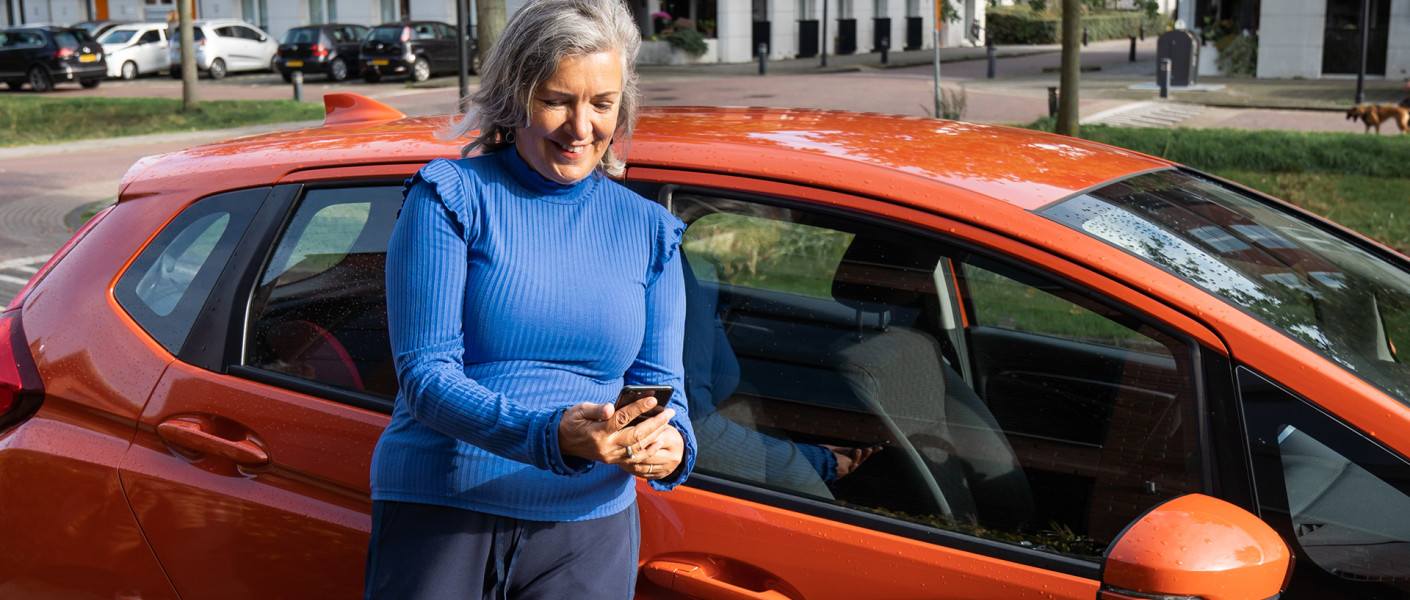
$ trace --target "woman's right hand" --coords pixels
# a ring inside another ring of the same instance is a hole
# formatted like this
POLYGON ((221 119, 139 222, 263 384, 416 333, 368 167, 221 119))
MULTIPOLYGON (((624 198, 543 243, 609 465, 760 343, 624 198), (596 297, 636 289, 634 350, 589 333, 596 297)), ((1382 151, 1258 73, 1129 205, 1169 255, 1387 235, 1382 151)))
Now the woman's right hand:
POLYGON ((558 433, 561 454, 609 464, 628 464, 645 460, 654 451, 653 446, 668 429, 674 429, 669 422, 675 413, 670 408, 633 426, 631 421, 656 406, 656 399, 648 396, 616 411, 611 404, 581 403, 568 408, 560 421, 558 433))

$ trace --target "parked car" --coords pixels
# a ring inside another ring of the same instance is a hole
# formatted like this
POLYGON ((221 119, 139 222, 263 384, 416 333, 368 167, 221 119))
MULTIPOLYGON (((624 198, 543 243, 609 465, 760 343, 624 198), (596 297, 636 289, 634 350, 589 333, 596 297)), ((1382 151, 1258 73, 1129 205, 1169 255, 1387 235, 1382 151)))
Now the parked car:
POLYGON ((52 26, 11 28, 0 31, 0 77, 11 90, 19 90, 27 83, 34 92, 49 92, 56 82, 76 82, 85 88, 96 88, 106 75, 107 65, 102 47, 83 30, 52 26))
MULTIPOLYGON (((1410 589, 1410 371, 1397 349, 1410 341, 1410 260, 1350 231, 1264 195, 1166 161, 1089 142, 1018 129, 918 118, 810 110, 651 108, 639 120, 623 183, 684 220, 682 251, 695 276, 687 309, 719 321, 686 342, 687 373, 699 446, 696 472, 672 493, 638 486, 641 526, 639 598, 1210 598, 1400 598, 1410 589), (731 441, 764 437, 801 443, 889 444, 844 478, 782 477, 781 461, 731 441), (714 361, 692 361, 703 342, 714 361)), ((345 598, 359 595, 370 522, 369 463, 398 387, 385 323, 385 253, 407 178, 432 159, 459 157, 459 142, 435 138, 443 118, 412 118, 358 95, 328 93, 323 127, 236 139, 141 160, 124 176, 117 204, 98 214, 48 263, 0 316, 0 474, 0 590, 13 597, 345 598)))
MULTIPOLYGON (((438 73, 456 72, 459 68, 459 52, 456 40, 456 28, 448 24, 431 21, 403 21, 376 26, 363 41, 360 52, 364 79, 371 84, 386 76, 407 76, 413 81, 423 81, 438 73)), ((466 69, 471 73, 475 72, 476 45, 474 39, 467 39, 469 64, 466 69)))
MULTIPOLYGON (((231 72, 265 70, 275 70, 274 58, 279 46, 270 36, 258 28, 238 19, 215 19, 193 22, 193 34, 196 46, 195 59, 198 71, 207 73, 211 79, 219 79, 231 72)), ((169 48, 170 72, 172 78, 180 78, 180 36, 173 30, 170 34, 169 48)))
POLYGON ((295 71, 324 73, 331 81, 343 81, 351 75, 357 75, 361 67, 359 60, 359 48, 369 29, 361 25, 339 24, 324 24, 296 27, 287 31, 279 45, 275 61, 276 67, 286 82, 290 82, 295 71))
POLYGON ((131 24, 133 21, 115 20, 93 20, 76 23, 70 26, 73 28, 83 29, 89 33, 89 35, 95 39, 100 39, 109 30, 120 25, 131 24))
POLYGON ((167 23, 152 23, 124 24, 108 29, 98 40, 107 54, 108 76, 130 80, 144 74, 162 73, 170 69, 171 63, 167 40, 167 23))

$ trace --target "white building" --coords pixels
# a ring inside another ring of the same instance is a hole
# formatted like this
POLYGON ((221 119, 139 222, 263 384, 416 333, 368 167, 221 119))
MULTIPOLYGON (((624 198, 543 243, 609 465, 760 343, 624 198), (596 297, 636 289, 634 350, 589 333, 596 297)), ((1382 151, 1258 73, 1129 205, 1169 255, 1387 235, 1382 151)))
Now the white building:
MULTIPOLYGON (((1341 0, 1262 0, 1258 18, 1259 39, 1257 78, 1316 78, 1357 74, 1361 50, 1359 37, 1361 2, 1341 0)), ((1396 80, 1410 78, 1410 0, 1370 0, 1369 43, 1366 72, 1368 76, 1381 76, 1396 80)))
MULTIPOLYGON (((818 40, 825 37, 828 54, 878 52, 881 39, 888 39, 892 50, 933 47, 937 0, 627 0, 638 17, 644 36, 649 37, 657 31, 651 15, 664 10, 674 18, 691 18, 702 31, 705 25, 714 25, 713 60, 732 63, 753 62, 758 42, 766 43, 770 60, 817 55, 818 40)), ((279 38, 292 26, 326 22, 341 22, 371 25, 407 18, 437 20, 454 24, 456 15, 454 0, 200 0, 195 0, 195 18, 243 18, 279 38)), ((0 26, 33 23, 73 23, 93 19, 164 21, 176 5, 170 0, 1 0, 0 26)), ((964 16, 959 22, 943 24, 940 43, 944 46, 972 45, 983 40, 971 36, 971 25, 983 22, 987 0, 949 0, 964 16)), ((523 4, 524 0, 505 0, 510 13, 523 4)), ((474 23, 474 0, 468 0, 467 18, 474 23)))

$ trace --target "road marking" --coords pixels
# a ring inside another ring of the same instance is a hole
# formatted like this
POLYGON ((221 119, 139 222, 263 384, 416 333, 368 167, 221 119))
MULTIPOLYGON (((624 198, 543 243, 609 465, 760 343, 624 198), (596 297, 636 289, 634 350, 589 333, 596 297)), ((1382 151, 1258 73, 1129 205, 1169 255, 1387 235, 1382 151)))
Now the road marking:
POLYGON ((1085 125, 1100 124, 1134 127, 1173 127, 1177 124, 1204 111, 1206 107, 1199 105, 1148 101, 1128 104, 1113 108, 1081 119, 1080 123, 1085 125))

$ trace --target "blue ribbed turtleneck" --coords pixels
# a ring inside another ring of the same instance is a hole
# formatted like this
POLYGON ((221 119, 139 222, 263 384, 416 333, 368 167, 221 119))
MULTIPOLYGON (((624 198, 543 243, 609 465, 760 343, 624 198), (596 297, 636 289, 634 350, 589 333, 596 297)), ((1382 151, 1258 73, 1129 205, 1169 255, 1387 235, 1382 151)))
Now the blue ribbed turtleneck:
POLYGON ((407 182, 405 200, 387 254, 388 323, 400 386, 391 422, 376 447, 371 475, 373 498, 445 505, 523 519, 547 521, 581 520, 611 515, 627 507, 635 497, 631 477, 619 468, 560 456, 556 432, 563 409, 579 402, 610 403, 624 384, 667 384, 678 389, 670 403, 688 447, 681 471, 651 485, 667 490, 682 481, 694 462, 695 448, 683 395, 681 351, 685 303, 678 247, 683 224, 661 207, 596 174, 568 186, 544 179, 511 150, 454 161, 434 160, 407 182))

